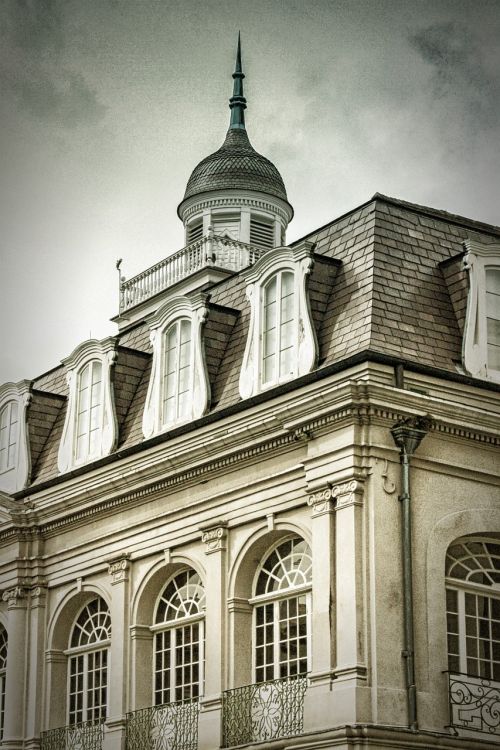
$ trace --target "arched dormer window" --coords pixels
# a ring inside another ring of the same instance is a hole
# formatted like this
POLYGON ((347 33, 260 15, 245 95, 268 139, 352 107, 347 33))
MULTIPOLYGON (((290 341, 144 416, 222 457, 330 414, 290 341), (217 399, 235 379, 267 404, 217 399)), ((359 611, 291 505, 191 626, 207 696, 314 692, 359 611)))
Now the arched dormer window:
POLYGON ((293 248, 280 248, 264 254, 254 265, 241 273, 247 282, 247 294, 251 308, 250 323, 239 383, 241 398, 247 398, 261 391, 311 371, 317 360, 317 345, 307 295, 307 278, 312 268, 313 258, 313 245, 307 241, 293 248))
POLYGON ((58 455, 58 469, 62 472, 107 455, 113 450, 117 439, 117 428, 112 387, 111 369, 116 359, 115 338, 109 338, 102 341, 90 340, 80 345, 63 363, 66 367, 69 390, 68 402, 64 427, 58 455))
POLYGON ((7 633, 5 628, 0 625, 0 742, 3 737, 5 710, 5 691, 6 679, 7 657, 7 633))
POLYGON ((449 671, 455 673, 464 673, 471 677, 484 678, 500 682, 500 542, 481 538, 470 538, 455 542, 449 549, 446 558, 446 591, 449 671))
POLYGON ((293 537, 275 547, 262 562, 256 578, 253 601, 254 611, 254 679, 256 683, 281 678, 286 678, 304 674, 308 671, 309 643, 309 617, 311 610, 312 559, 310 550, 306 542, 299 537, 293 537))
POLYGON ((108 607, 101 597, 96 597, 83 607, 75 622, 72 630, 68 652, 68 700, 67 704, 68 724, 72 726, 84 722, 101 722, 105 720, 107 712, 108 684, 108 652, 111 636, 111 620, 108 607))
POLYGON ((203 683, 204 637, 204 619, 205 593, 199 575, 190 568, 178 574, 167 584, 158 601, 153 628, 155 636, 154 677, 155 706, 196 699, 202 694, 203 683))
POLYGON ((7 383, 0 387, 0 489, 8 493, 14 492, 24 488, 28 484, 30 469, 30 456, 27 423, 27 411, 31 397, 31 381, 21 381, 19 384, 7 383))
POLYGON ((207 314, 207 297, 202 293, 195 293, 185 297, 177 297, 167 301, 154 316, 151 323, 151 340, 153 347, 153 362, 143 418, 143 434, 147 438, 204 415, 209 406, 210 391, 202 341, 202 330, 207 314))
POLYGON ((463 361, 465 369, 473 376, 500 382, 500 244, 485 244, 469 240, 465 242, 467 252, 464 259, 465 267, 469 274, 469 289, 463 346, 463 361))

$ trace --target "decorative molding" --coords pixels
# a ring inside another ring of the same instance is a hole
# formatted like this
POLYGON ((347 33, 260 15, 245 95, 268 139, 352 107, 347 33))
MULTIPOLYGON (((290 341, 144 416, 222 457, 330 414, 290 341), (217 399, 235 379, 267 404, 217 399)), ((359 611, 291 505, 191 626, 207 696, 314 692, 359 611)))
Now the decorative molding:
POLYGON ((186 296, 176 296, 167 300, 152 317, 150 325, 150 337, 153 348, 153 363, 143 415, 142 426, 144 437, 148 438, 181 424, 202 417, 210 407, 210 387, 202 338, 202 329, 208 315, 208 295, 202 292, 197 292, 186 296), (188 414, 170 423, 163 423, 163 398, 162 400, 165 331, 180 318, 188 319, 191 323, 190 374, 191 409, 188 414))
POLYGON ((152 641, 154 635, 149 625, 142 625, 136 624, 129 627, 130 636, 132 640, 152 641))
POLYGON ((241 192, 228 193, 224 194, 224 191, 215 191, 212 193, 205 193, 201 199, 200 196, 194 196, 188 200, 183 208, 181 219, 185 225, 197 215, 209 209, 227 209, 232 210, 244 207, 256 209, 258 211, 266 211, 274 215, 278 216, 285 228, 288 224, 292 217, 292 212, 290 207, 283 201, 278 198, 270 199, 269 196, 257 198, 249 193, 241 192))
POLYGON ((201 539, 206 546, 205 553, 209 554, 222 551, 226 549, 227 531, 227 522, 222 521, 208 528, 200 529, 202 533, 201 539))
POLYGON ((9 403, 15 404, 17 411, 17 435, 16 446, 17 454, 13 465, 0 472, 0 490, 9 493, 17 492, 25 488, 29 483, 31 471, 31 455, 27 419, 27 413, 31 398, 32 381, 22 380, 17 383, 9 382, 0 386, 0 414, 9 403))
POLYGON ((2 600, 7 603, 9 609, 23 607, 25 607, 27 603, 27 596, 28 590, 21 586, 16 586, 12 588, 5 590, 2 595, 2 600))
POLYGON ((229 613, 237 613, 251 615, 253 608, 247 599, 239 597, 233 597, 228 599, 227 605, 229 613))
POLYGON ((307 502, 308 506, 312 508, 312 516, 316 517, 327 514, 332 513, 334 509, 333 494, 331 487, 327 487, 308 496, 307 502))
POLYGON ((314 243, 303 241, 294 247, 275 248, 271 253, 265 253, 250 267, 240 272, 247 283, 246 294, 250 304, 251 312, 246 345, 239 377, 239 390, 242 398, 246 399, 266 388, 308 373, 317 365, 318 347, 308 298, 307 279, 312 270, 314 243), (294 313, 293 317, 295 328, 293 374, 262 386, 262 298, 265 286, 272 277, 282 271, 292 272, 294 280, 294 313))
POLYGON ((335 500, 335 508, 338 510, 353 505, 363 505, 363 483, 357 479, 352 479, 337 485, 332 488, 332 495, 335 500))
POLYGON ((112 579, 112 585, 127 581, 128 579, 128 573, 130 566, 130 554, 125 554, 108 562, 108 573, 112 579))
POLYGON ((92 339, 84 342, 77 347, 70 356, 62 360, 62 364, 66 367, 67 373, 66 377, 69 389, 68 403, 64 426, 58 454, 58 472, 63 473, 75 467, 98 459, 108 455, 114 450, 118 437, 118 429, 114 403, 114 398, 111 375, 111 369, 114 365, 117 357, 116 346, 116 340, 113 336, 99 341, 92 339), (100 440, 95 454, 86 456, 80 461, 76 461, 75 450, 75 443, 77 424, 77 411, 79 376, 82 370, 92 361, 98 361, 102 368, 102 382, 100 418, 100 440))

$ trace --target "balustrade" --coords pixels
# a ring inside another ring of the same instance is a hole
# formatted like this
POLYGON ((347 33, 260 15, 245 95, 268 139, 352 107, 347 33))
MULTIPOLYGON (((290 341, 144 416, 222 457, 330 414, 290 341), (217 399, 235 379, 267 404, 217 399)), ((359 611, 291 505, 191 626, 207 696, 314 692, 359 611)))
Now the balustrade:
POLYGON ((206 267, 217 267, 236 272, 252 264, 266 251, 227 237, 218 236, 209 233, 203 237, 130 279, 121 281, 119 308, 121 313, 148 299, 181 280, 206 267))
POLYGON ((197 750, 198 740, 198 723, 199 705, 198 701, 172 703, 140 709, 127 714, 126 741, 126 750, 197 750))
POLYGON ((457 729, 464 729, 475 732, 485 733, 491 736, 500 737, 500 683, 489 679, 457 673, 448 673, 449 685, 450 725, 457 729))
POLYGON ((50 730, 41 733, 41 741, 40 746, 41 750, 102 750, 104 731, 104 722, 101 720, 83 722, 78 724, 65 726, 50 730))
POLYGON ((230 747, 247 743, 263 741, 303 734, 304 697, 306 690, 306 676, 296 676, 236 688, 223 693, 222 712, 223 734, 223 747, 230 747))

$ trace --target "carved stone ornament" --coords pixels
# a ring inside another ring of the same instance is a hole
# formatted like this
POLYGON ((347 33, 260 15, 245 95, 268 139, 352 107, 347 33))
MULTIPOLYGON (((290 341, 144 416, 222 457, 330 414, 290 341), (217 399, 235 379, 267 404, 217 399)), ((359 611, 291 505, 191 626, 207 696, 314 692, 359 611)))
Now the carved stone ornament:
POLYGON ((62 361, 67 370, 67 380, 69 388, 69 394, 65 422, 58 455, 58 468, 60 473, 66 472, 75 466, 109 455, 115 447, 118 435, 118 431, 111 378, 111 369, 116 360, 116 341, 112 336, 100 341, 91 339, 80 344, 71 355, 62 361), (92 361, 98 361, 102 368, 102 388, 100 401, 101 405, 99 417, 100 433, 100 438, 92 455, 86 455, 84 459, 78 461, 76 457, 76 441, 79 377, 84 368, 92 361))
POLYGON ((336 508, 338 509, 352 505, 362 505, 363 486, 362 483, 358 480, 353 479, 337 485, 332 488, 332 494, 336 501, 336 508))
POLYGON ((118 583, 127 580, 128 571, 130 566, 130 563, 128 557, 123 557, 116 560, 111 561, 108 566, 108 573, 112 579, 112 584, 118 583))
POLYGON ((150 329, 150 337, 153 348, 153 361, 143 417, 142 426, 144 437, 148 438, 172 428, 178 424, 188 422, 203 416, 209 408, 210 400, 210 388, 202 338, 202 330, 208 314, 207 302, 208 298, 202 291, 185 296, 178 296, 168 300, 153 316, 150 329), (165 333, 170 326, 181 318, 190 320, 191 326, 190 365, 190 412, 172 423, 164 423, 162 399, 165 333))
POLYGON ((225 549, 225 541, 227 537, 227 529, 224 523, 202 531, 202 541, 206 546, 205 552, 208 554, 225 549))
POLYGON ((15 384, 10 382, 0 386, 0 416, 6 408, 10 431, 15 430, 16 434, 10 434, 11 441, 15 437, 15 452, 14 461, 4 469, 0 471, 0 490, 10 494, 25 488, 29 481, 31 469, 31 456, 27 423, 27 412, 31 397, 31 381, 24 380, 15 384), (12 412, 13 408, 18 418, 14 421, 12 412))
POLYGON ((333 511, 333 493, 331 487, 327 487, 327 488, 320 490, 309 496, 307 502, 308 506, 312 508, 312 512, 313 516, 322 515, 333 511))
POLYGON ((3 592, 2 597, 3 601, 8 603, 8 608, 12 608, 16 606, 25 605, 27 590, 20 586, 16 586, 3 592))
MULTIPOLYGON (((293 273, 294 281, 294 312, 293 319, 295 323, 293 355, 293 373, 285 378, 299 377, 311 371, 316 365, 318 348, 310 308, 307 289, 307 279, 312 270, 314 244, 305 240, 295 247, 276 248, 270 253, 266 253, 250 268, 241 272, 247 283, 246 293, 250 304, 251 312, 245 352, 240 373, 239 386, 240 396, 245 399, 262 390, 261 376, 262 362, 262 328, 263 324, 262 305, 263 290, 269 280, 280 271, 287 271, 293 273)), ((265 386, 278 385, 278 381, 265 386)))

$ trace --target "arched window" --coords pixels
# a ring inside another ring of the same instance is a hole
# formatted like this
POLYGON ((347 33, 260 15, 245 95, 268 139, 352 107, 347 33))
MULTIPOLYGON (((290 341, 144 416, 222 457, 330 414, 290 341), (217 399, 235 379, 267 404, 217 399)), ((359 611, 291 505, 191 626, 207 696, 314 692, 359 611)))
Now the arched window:
POLYGON ((191 321, 185 318, 181 318, 170 325, 164 333, 163 386, 162 407, 162 419, 163 425, 174 423, 189 416, 191 407, 192 387, 192 352, 191 321))
POLYGON ((262 356, 262 369, 261 374, 263 386, 277 383, 294 375, 296 322, 295 317, 294 286, 294 273, 287 271, 277 272, 263 288, 263 297, 262 356))
POLYGON ((16 464, 19 428, 18 419, 18 406, 16 401, 9 401, 0 412, 0 472, 13 468, 16 464))
POLYGON ((108 651, 111 635, 111 620, 108 607, 101 597, 97 597, 83 607, 73 627, 68 653, 69 659, 68 708, 68 724, 72 725, 87 721, 103 721, 106 717, 108 681, 108 651))
POLYGON ((5 691, 6 677, 7 655, 7 633, 4 627, 0 625, 0 742, 3 736, 5 709, 5 691))
POLYGON ((308 620, 311 609, 310 594, 312 575, 311 551, 305 541, 298 537, 293 537, 277 546, 266 558, 261 566, 257 576, 253 601, 254 609, 254 664, 255 682, 260 682, 304 674, 308 671, 309 637, 309 627, 308 620))
POLYGON ((446 559, 446 587, 448 650, 448 662, 450 672, 466 673, 470 676, 500 681, 500 543, 478 538, 457 541, 449 548, 446 559))
POLYGON ((75 457, 77 462, 83 461, 98 454, 99 450, 102 427, 102 411, 103 399, 102 376, 102 363, 97 360, 92 360, 82 369, 78 376, 75 457))
POLYGON ((204 639, 204 616, 205 594, 199 575, 194 570, 187 570, 178 574, 169 582, 161 595, 156 608, 155 623, 152 629, 155 635, 154 691, 155 705, 195 699, 202 693, 203 679, 204 639))

